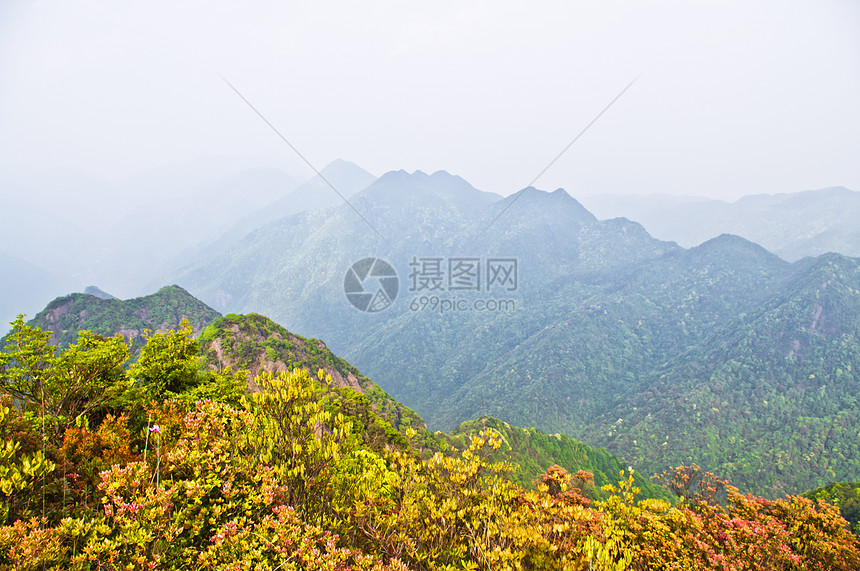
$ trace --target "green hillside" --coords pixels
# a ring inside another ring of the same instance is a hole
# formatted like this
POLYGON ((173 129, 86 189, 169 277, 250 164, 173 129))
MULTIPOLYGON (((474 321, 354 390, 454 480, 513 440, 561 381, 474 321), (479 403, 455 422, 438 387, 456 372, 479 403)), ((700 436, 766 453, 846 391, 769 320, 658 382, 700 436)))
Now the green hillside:
MULTIPOLYGON (((595 497, 605 496, 599 486, 614 483, 623 466, 620 460, 603 450, 591 448, 564 435, 549 435, 533 428, 523 429, 489 417, 464 423, 450 434, 428 431, 424 422, 414 411, 394 399, 355 367, 329 350, 323 341, 295 335, 266 317, 256 314, 218 316, 196 336, 200 354, 198 366, 213 373, 246 372, 249 390, 253 393, 262 389, 252 381, 262 373, 278 374, 303 369, 316 378, 321 370, 328 390, 329 408, 350 418, 367 443, 378 451, 387 446, 403 447, 407 444, 406 431, 411 428, 417 431, 412 441, 423 449, 425 455, 442 450, 447 452, 468 447, 469 434, 486 429, 494 431, 501 437, 504 444, 497 459, 513 462, 514 468, 509 478, 523 486, 531 486, 534 478, 554 465, 560 465, 573 474, 581 470, 594 474, 595 497)), ((37 317, 46 321, 64 307, 69 309, 66 320, 52 321, 61 325, 87 323, 97 326, 100 334, 106 337, 130 330, 140 319, 141 308, 157 306, 163 309, 170 303, 186 312, 195 306, 190 295, 175 286, 163 289, 152 296, 126 302, 78 294, 55 300, 37 317), (105 301, 113 302, 105 308, 105 301)), ((635 479, 644 497, 668 497, 667 492, 639 471, 635 479)), ((69 339, 74 331, 65 328, 62 333, 69 339)))
POLYGON ((831 505, 838 507, 843 518, 845 518, 854 534, 860 536, 860 483, 854 482, 834 482, 820 488, 801 494, 805 497, 814 500, 820 500, 826 502, 831 505))
POLYGON ((775 496, 807 490, 835 481, 854 479, 860 471, 860 443, 858 439, 860 412, 856 395, 860 392, 860 308, 857 303, 860 286, 860 262, 832 254, 820 259, 753 311, 740 315, 709 335, 702 344, 683 353, 630 390, 613 415, 595 423, 595 429, 586 441, 601 445, 629 460, 651 466, 693 461, 723 475, 745 489, 764 490, 775 496))
POLYGON ((109 299, 82 293, 75 293, 55 299, 27 323, 53 333, 50 341, 63 348, 76 341, 79 331, 87 330, 105 336, 120 334, 132 343, 132 352, 136 352, 146 342, 143 336, 144 330, 159 331, 177 328, 183 319, 187 319, 195 332, 199 332, 208 324, 220 316, 218 312, 192 296, 181 287, 175 285, 162 288, 152 295, 127 300, 109 299))

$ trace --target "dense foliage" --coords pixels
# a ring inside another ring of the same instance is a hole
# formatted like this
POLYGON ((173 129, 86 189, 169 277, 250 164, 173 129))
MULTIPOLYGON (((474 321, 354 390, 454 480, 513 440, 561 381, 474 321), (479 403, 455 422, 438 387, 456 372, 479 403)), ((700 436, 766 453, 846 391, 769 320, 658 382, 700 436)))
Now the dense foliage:
POLYGON ((854 482, 835 482, 828 485, 806 493, 802 494, 805 497, 814 500, 823 500, 830 504, 839 508, 842 516, 847 520, 851 528, 854 533, 860 535, 860 483, 854 482))
POLYGON ((606 499, 594 499, 592 474, 581 471, 573 475, 557 465, 536 476, 533 489, 524 489, 506 478, 513 467, 493 459, 507 435, 488 427, 465 440, 465 448, 423 457, 413 428, 406 428, 402 445, 373 445, 359 420, 344 411, 341 391, 322 370, 315 377, 303 370, 259 373, 253 383, 262 390, 246 394, 247 374, 223 369, 218 373, 196 367, 196 343, 187 324, 178 330, 151 334, 135 365, 122 369, 129 350, 121 337, 105 338, 87 332, 62 353, 46 343, 48 335, 18 320, 0 361, 0 377, 10 393, 0 409, 0 429, 7 447, 0 455, 0 569, 396 569, 853 569, 860 565, 860 546, 834 506, 794 496, 772 501, 739 494, 734 488, 691 465, 663 475, 666 484, 679 498, 677 506, 655 499, 639 499, 633 473, 621 471, 619 483, 605 486, 606 499))
MULTIPOLYGON (((519 485, 527 488, 532 486, 535 475, 545 471, 549 466, 557 465, 571 473, 582 470, 591 474, 592 484, 590 488, 594 497, 603 499, 606 495, 601 487, 616 483, 619 472, 625 468, 617 457, 602 449, 593 448, 562 434, 548 434, 534 428, 520 428, 494 418, 485 416, 479 419, 462 423, 448 438, 454 447, 466 448, 470 437, 483 431, 490 430, 496 434, 501 444, 499 449, 491 453, 489 459, 497 461, 509 461, 513 466, 508 478, 519 485)), ((672 494, 641 473, 635 471, 634 480, 643 497, 670 500, 672 494)))

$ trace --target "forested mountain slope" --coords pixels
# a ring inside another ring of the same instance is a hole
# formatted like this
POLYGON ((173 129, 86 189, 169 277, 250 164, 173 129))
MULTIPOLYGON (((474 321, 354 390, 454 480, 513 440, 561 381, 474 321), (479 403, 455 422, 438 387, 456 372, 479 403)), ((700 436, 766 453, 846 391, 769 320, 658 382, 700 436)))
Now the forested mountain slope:
POLYGON ((388 172, 351 201, 364 220, 347 206, 284 218, 250 234, 220 256, 188 268, 175 279, 220 310, 264 312, 303 335, 319 337, 425 419, 431 429, 452 429, 465 420, 479 418, 483 400, 486 413, 512 424, 567 434, 658 473, 680 460, 695 460, 753 492, 777 495, 809 489, 836 479, 856 479, 853 425, 859 405, 847 395, 859 386, 852 319, 860 313, 860 293, 853 259, 831 256, 789 263, 744 238, 724 234, 689 250, 651 237, 639 224, 623 219, 600 221, 562 190, 543 192, 531 187, 504 199, 474 189, 464 180, 442 172, 432 174, 388 172), (369 256, 385 258, 397 271, 401 290, 391 307, 375 314, 355 310, 343 294, 344 276, 352 263, 369 256), (443 279, 434 290, 421 287, 426 261, 446 263, 461 259, 517 261, 517 284, 492 288, 485 275, 480 291, 453 290, 443 279), (477 311, 475 301, 492 302, 497 310, 477 311), (446 302, 458 301, 465 310, 443 311, 446 302), (802 436, 827 425, 830 436, 802 436), (834 364, 813 372, 810 362, 834 364), (786 399, 787 414, 771 403, 786 399), (692 418, 681 403, 697 404, 692 418), (788 413, 806 419, 782 423, 788 413), (810 456, 809 448, 818 451, 820 462, 810 456), (758 424, 740 422, 748 415, 758 424))

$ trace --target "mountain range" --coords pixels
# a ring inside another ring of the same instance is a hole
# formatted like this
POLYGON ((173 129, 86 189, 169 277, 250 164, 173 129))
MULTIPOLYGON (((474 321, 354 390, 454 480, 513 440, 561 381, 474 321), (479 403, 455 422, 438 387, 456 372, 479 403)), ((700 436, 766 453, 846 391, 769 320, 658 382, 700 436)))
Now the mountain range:
MULTIPOLYGON (((306 203, 325 207, 294 212, 278 197, 260 208, 243 205, 205 238, 191 233, 169 246, 165 239, 130 282, 176 283, 220 313, 260 313, 288 326, 295 335, 317 338, 373 379, 387 393, 419 414, 431 430, 455 430, 462 422, 487 416, 600 446, 653 474, 681 462, 695 462, 752 492, 773 496, 815 488, 836 480, 856 480, 860 465, 858 430, 860 275, 857 260, 841 254, 791 254, 772 245, 781 242, 801 253, 810 243, 831 244, 821 236, 853 236, 849 217, 855 193, 841 189, 738 200, 723 221, 741 217, 773 239, 766 248, 738 235, 714 234, 722 226, 709 227, 702 240, 651 234, 638 222, 591 212, 561 189, 546 192, 530 187, 507 197, 479 191, 461 178, 442 171, 433 173, 394 171, 377 178, 340 162, 327 171, 335 188, 341 187, 350 204, 306 203), (355 308, 343 291, 349 274, 377 301, 370 312, 355 308), (375 259, 384 260, 397 275, 396 289, 374 273, 375 259), (844 211, 828 222, 828 207, 844 211)), ((705 200, 664 198, 651 212, 683 208, 707 210, 705 200)), ((321 180, 304 185, 311 197, 331 188, 321 180)))
POLYGON ((513 424, 564 433, 657 471, 682 461, 695 461, 750 490, 773 495, 808 489, 839 479, 852 479, 860 468, 860 448, 851 435, 857 431, 858 348, 856 326, 860 313, 857 261, 835 254, 789 263, 742 237, 723 235, 690 249, 652 237, 640 224, 621 218, 601 221, 561 189, 548 193, 530 187, 506 198, 476 190, 464 180, 443 171, 432 174, 389 172, 352 198, 350 206, 293 215, 261 227, 208 260, 199 261, 171 278, 220 311, 260 312, 302 334, 320 338, 423 417, 431 428, 449 430, 484 411, 513 424), (399 274, 399 296, 387 310, 366 314, 351 306, 342 289, 350 265, 368 257, 385 259, 399 274), (480 291, 452 291, 449 270, 464 260, 477 261, 485 282, 480 291), (514 287, 488 289, 488 262, 494 260, 516 260, 518 280, 514 287), (468 311, 443 311, 461 301, 468 311), (490 305, 503 311, 478 311, 478 303, 490 305))

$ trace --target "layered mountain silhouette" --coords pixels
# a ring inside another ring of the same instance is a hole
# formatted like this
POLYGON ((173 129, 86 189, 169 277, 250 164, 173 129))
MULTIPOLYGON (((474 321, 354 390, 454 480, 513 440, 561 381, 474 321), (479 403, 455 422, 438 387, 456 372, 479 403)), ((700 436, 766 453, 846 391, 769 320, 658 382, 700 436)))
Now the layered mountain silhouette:
POLYGON ((583 202, 600 218, 625 217, 639 221, 654 237, 675 241, 684 247, 691 247, 724 233, 736 234, 758 243, 788 261, 795 261, 807 256, 815 256, 830 252, 838 252, 844 255, 860 256, 860 226, 856 223, 860 215, 860 193, 841 187, 832 187, 823 189, 772 195, 751 195, 729 202, 698 197, 676 197, 665 195, 630 196, 608 195, 583 198, 583 202))
MULTIPOLYGON (((0 174, 0 209, 9 214, 0 231, 0 253, 35 267, 47 276, 38 287, 47 291, 35 304, 28 300, 29 272, 14 272, 11 262, 3 276, 3 300, 13 307, 6 314, 0 332, 18 311, 32 314, 52 298, 97 282, 121 297, 141 296, 165 284, 165 276, 198 259, 214 254, 256 228, 289 214, 341 203, 341 198, 318 176, 305 180, 278 168, 247 160, 232 160, 216 157, 201 157, 193 161, 147 170, 125 180, 106 182, 71 171, 39 172, 4 169, 0 174)), ((375 181, 375 177, 348 161, 336 160, 320 172, 346 198, 375 181)))

